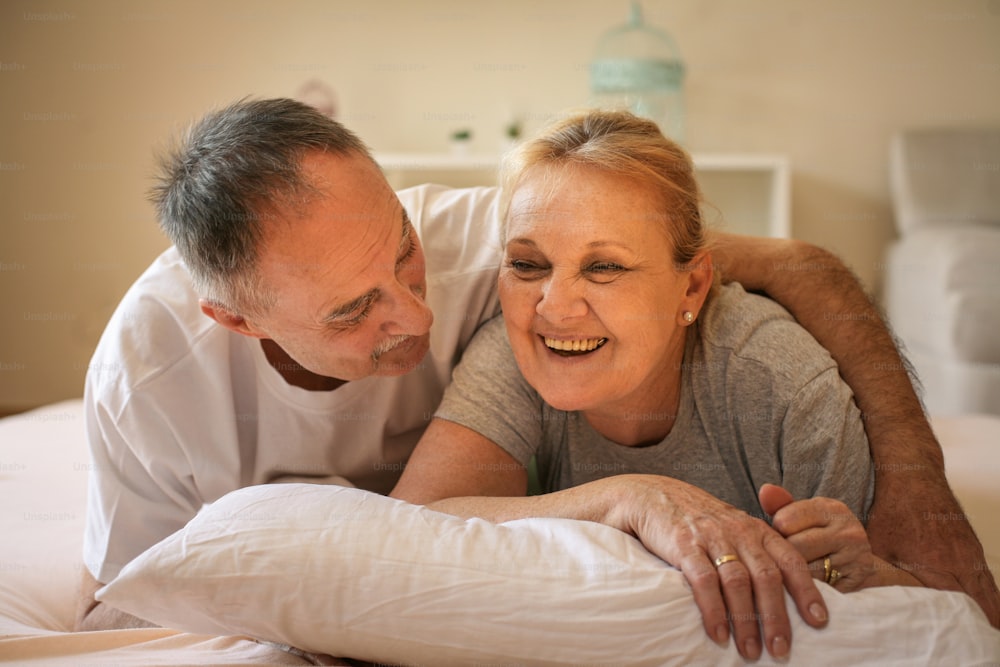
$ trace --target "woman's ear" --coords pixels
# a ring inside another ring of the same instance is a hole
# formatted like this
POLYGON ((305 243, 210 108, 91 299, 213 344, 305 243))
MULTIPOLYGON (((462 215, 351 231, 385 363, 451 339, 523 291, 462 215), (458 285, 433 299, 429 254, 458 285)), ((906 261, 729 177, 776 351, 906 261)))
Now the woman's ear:
POLYGON ((269 338, 266 334, 259 331, 254 327, 242 316, 230 310, 221 304, 204 299, 200 299, 199 304, 201 311, 207 316, 225 328, 240 334, 256 338, 269 338))
POLYGON ((685 269, 687 280, 686 289, 681 301, 679 316, 682 325, 691 324, 697 317, 714 283, 714 269, 710 252, 706 250, 698 254, 685 269))

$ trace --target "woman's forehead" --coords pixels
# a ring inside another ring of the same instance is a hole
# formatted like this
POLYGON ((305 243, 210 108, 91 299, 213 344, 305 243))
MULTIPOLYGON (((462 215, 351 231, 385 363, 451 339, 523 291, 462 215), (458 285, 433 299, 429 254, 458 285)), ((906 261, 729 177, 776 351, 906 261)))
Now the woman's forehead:
POLYGON ((662 222, 665 213, 661 196, 648 184, 631 177, 592 167, 574 165, 541 167, 528 170, 515 188, 508 213, 508 222, 541 218, 553 223, 561 221, 569 222, 580 217, 580 213, 589 212, 588 217, 662 222))

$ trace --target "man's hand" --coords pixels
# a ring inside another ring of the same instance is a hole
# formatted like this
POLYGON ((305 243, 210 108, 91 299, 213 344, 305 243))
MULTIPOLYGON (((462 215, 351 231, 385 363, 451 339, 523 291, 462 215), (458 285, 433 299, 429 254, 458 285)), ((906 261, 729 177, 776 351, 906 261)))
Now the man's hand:
POLYGON ((758 659, 762 652, 760 632, 763 628, 764 644, 771 656, 782 657, 788 655, 791 638, 791 627, 785 605, 784 588, 788 589, 803 619, 812 627, 822 627, 827 621, 827 610, 804 559, 792 545, 762 520, 754 518, 694 486, 669 478, 651 475, 625 475, 597 481, 591 484, 617 485, 618 502, 612 503, 612 513, 604 522, 636 535, 650 551, 681 570, 690 584, 707 632, 718 643, 728 642, 730 623, 740 655, 750 660, 758 659))
POLYGON ((910 574, 927 587, 945 590, 964 591, 978 601, 992 626, 1000 628, 1000 591, 986 563, 984 551, 960 505, 945 480, 930 470, 887 470, 877 478, 876 493, 867 526, 874 552, 885 560, 910 574), (903 483, 904 488, 891 489, 903 483))

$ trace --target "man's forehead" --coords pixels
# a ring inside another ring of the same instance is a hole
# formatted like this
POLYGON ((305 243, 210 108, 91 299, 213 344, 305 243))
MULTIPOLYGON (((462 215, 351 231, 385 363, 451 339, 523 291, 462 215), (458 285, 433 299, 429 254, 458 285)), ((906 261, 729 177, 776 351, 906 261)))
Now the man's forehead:
POLYGON ((395 193, 376 169, 374 174, 365 164, 366 159, 322 155, 303 159, 303 170, 308 172, 309 201, 296 209, 286 207, 278 218, 283 222, 267 230, 262 264, 279 264, 282 271, 328 274, 342 269, 362 271, 364 262, 383 249, 391 253, 400 241, 400 235, 408 226, 408 215, 395 193))

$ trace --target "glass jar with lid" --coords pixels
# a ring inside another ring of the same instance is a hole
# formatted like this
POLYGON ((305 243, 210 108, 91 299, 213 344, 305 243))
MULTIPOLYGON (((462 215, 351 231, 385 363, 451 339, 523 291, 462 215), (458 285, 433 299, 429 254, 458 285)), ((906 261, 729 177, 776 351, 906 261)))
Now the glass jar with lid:
POLYGON ((631 5, 629 20, 626 24, 609 30, 599 41, 590 69, 591 94, 594 105, 603 108, 624 108, 657 122, 663 134, 680 143, 684 140, 684 118, 683 85, 685 68, 674 40, 667 33, 649 26, 644 22, 640 5, 636 0, 631 5))

